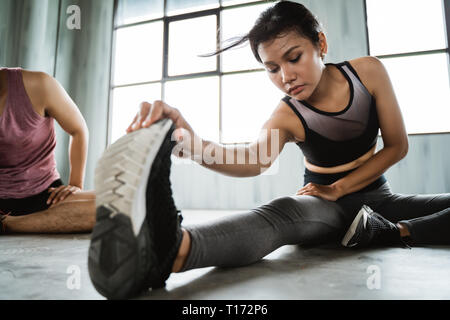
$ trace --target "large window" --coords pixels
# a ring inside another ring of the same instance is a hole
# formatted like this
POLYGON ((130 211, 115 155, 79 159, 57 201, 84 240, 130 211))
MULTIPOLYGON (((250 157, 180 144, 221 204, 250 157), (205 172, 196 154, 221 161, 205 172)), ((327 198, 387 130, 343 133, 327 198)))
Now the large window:
MULTIPOLYGON (((222 143, 241 143, 253 141, 279 101, 281 94, 268 80, 261 65, 255 60, 248 46, 227 51, 219 56, 205 58, 198 55, 212 52, 228 39, 246 34, 262 11, 271 5, 274 1, 221 0, 116 0, 116 8, 111 93, 111 114, 109 139, 111 143, 122 136, 136 113, 140 102, 162 99, 170 105, 179 109, 194 129, 202 138, 222 143)), ((380 58, 389 72, 409 134, 444 132, 450 132, 450 108, 448 31, 449 18, 445 19, 444 0, 366 0, 369 54, 380 58)))
POLYGON ((253 141, 257 136, 265 120, 267 120, 282 96, 278 89, 270 83, 262 66, 256 62, 248 46, 229 50, 221 55, 205 58, 198 55, 214 52, 220 44, 231 38, 246 34, 262 11, 272 5, 272 1, 226 0, 117 0, 116 6, 111 94, 111 116, 109 138, 110 144, 122 136, 138 110, 139 103, 143 101, 152 101, 161 99, 179 110, 194 129, 202 138, 222 143, 243 143, 253 141))
POLYGON ((370 55, 380 58, 388 71, 403 115, 408 134, 423 133, 450 132, 450 123, 449 54, 447 37, 449 20, 446 23, 445 12, 445 0, 366 0, 370 55))

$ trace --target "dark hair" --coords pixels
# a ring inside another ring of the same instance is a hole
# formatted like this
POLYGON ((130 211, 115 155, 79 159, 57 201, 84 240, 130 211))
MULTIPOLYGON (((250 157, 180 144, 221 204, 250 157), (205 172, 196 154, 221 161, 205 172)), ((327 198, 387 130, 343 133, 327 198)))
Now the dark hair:
POLYGON ((230 45, 204 56, 211 56, 219 54, 229 49, 243 44, 247 41, 249 41, 252 51, 257 61, 261 63, 261 59, 258 53, 258 47, 261 43, 272 40, 290 31, 296 31, 299 35, 308 39, 317 47, 319 43, 319 33, 323 31, 320 23, 316 18, 306 7, 299 3, 288 1, 279 1, 273 6, 262 12, 252 28, 245 36, 229 39, 233 40, 239 39, 230 45))

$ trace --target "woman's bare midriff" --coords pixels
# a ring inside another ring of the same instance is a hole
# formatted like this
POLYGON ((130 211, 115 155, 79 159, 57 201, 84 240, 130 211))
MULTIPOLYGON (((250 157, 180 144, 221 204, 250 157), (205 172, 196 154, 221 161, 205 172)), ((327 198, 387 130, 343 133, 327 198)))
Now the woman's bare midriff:
POLYGON ((351 162, 341 165, 333 167, 321 167, 314 165, 310 163, 304 157, 304 163, 306 168, 311 171, 316 173, 329 174, 344 172, 354 169, 358 168, 368 160, 374 155, 376 149, 376 145, 365 154, 359 158, 351 162))

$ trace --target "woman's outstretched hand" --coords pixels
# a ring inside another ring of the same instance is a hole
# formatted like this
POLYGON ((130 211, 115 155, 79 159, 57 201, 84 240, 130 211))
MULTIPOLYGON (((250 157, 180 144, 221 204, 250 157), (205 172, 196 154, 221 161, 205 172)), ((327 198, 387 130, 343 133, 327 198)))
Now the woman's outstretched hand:
POLYGON ((299 190, 297 191, 296 195, 304 195, 317 196, 326 200, 332 201, 336 201, 338 199, 342 196, 340 192, 337 188, 332 185, 322 185, 313 183, 309 183, 303 187, 299 190))
POLYGON ((127 134, 128 133, 135 131, 141 128, 147 128, 154 123, 162 119, 166 118, 170 118, 175 125, 176 129, 183 128, 193 134, 193 130, 183 117, 178 109, 174 108, 170 106, 164 102, 159 100, 153 102, 153 104, 146 102, 142 102, 139 107, 139 110, 132 122, 126 130, 127 134))
POLYGON ((152 103, 144 102, 140 104, 138 112, 129 126, 126 131, 128 133, 138 130, 142 128, 147 128, 161 119, 168 118, 172 120, 176 128, 173 135, 178 146, 173 151, 176 156, 181 157, 194 159, 195 155, 202 152, 202 145, 201 138, 197 136, 191 127, 181 114, 179 110, 170 106, 164 102, 159 100, 152 103), (194 147, 196 144, 200 148, 194 147))

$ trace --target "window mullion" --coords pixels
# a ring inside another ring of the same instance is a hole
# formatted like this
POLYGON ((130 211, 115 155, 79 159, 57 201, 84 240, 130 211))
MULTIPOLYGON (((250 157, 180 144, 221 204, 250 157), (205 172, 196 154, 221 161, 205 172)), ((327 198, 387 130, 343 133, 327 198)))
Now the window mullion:
POLYGON ((434 54, 443 53, 448 52, 448 49, 438 49, 436 50, 419 51, 413 52, 399 53, 391 54, 379 55, 375 56, 381 59, 386 58, 391 58, 404 57, 421 55, 434 54))
MULTIPOLYGON (((218 125, 219 133, 218 138, 219 136, 219 143, 223 142, 222 141, 222 61, 220 53, 219 55, 216 55, 217 60, 217 71, 219 75, 219 83, 218 96, 219 102, 218 100, 219 114, 218 125)), ((219 2, 220 8, 219 6, 219 10, 217 13, 217 24, 216 28, 217 32, 216 35, 217 39, 216 44, 216 50, 220 50, 221 36, 221 23, 222 1, 220 0, 219 2)))
POLYGON ((116 32, 114 28, 115 24, 116 16, 116 12, 118 5, 118 0, 114 0, 114 9, 112 17, 112 23, 113 31, 111 35, 111 49, 109 65, 109 79, 108 102, 107 114, 106 139, 106 146, 110 145, 112 133, 112 119, 113 107, 112 98, 114 87, 113 88, 114 83, 113 83, 115 68, 115 62, 116 40, 116 32))
POLYGON ((168 76, 168 50, 169 42, 168 44, 169 38, 169 22, 166 17, 164 17, 163 38, 163 64, 161 90, 161 97, 163 101, 165 98, 165 84, 167 80, 168 76))
POLYGON ((163 3, 163 35, 163 59, 162 68, 161 89, 161 100, 165 102, 165 87, 167 71, 168 49, 168 22, 166 18, 167 10, 167 1, 169 0, 164 0, 163 3))
POLYGON ((366 39, 367 51, 367 55, 371 56, 370 47, 369 35, 368 26, 368 19, 367 4, 367 0, 364 0, 363 3, 364 8, 364 12, 365 16, 364 15, 365 21, 365 29, 366 39))
POLYGON ((448 64, 449 82, 450 80, 450 2, 445 0, 442 0, 442 1, 444 16, 445 29, 447 45, 447 58, 448 64))

